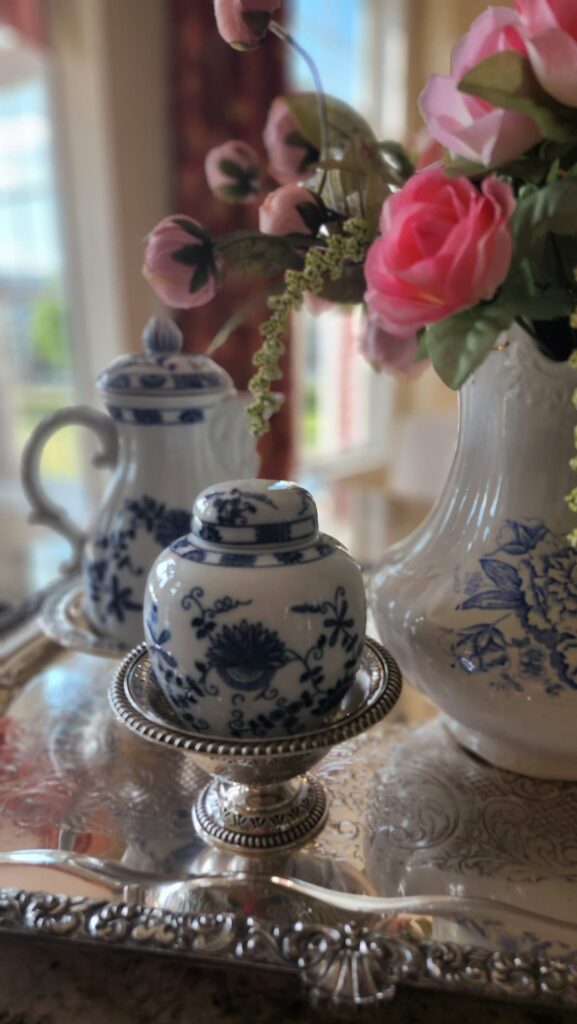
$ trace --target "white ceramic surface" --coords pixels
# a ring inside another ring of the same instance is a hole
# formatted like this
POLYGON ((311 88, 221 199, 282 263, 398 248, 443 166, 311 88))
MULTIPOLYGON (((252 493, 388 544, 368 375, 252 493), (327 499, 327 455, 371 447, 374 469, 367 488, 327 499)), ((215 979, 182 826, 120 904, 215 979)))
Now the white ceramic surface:
POLYGON ((576 482, 570 467, 575 419, 571 396, 577 384, 577 374, 566 365, 546 360, 522 331, 514 329, 501 340, 509 343, 492 353, 463 389, 457 453, 444 492, 425 522, 405 540, 390 549, 376 573, 371 588, 372 606, 381 639, 399 662, 404 675, 440 708, 449 727, 463 744, 497 766, 537 777, 577 779, 577 553, 567 544, 566 533, 576 524, 563 499, 576 482))
POLYGON ((249 433, 244 410, 250 397, 238 394, 229 375, 206 356, 181 354, 182 336, 172 322, 153 319, 143 333, 144 353, 121 356, 100 375, 96 385, 110 416, 85 408, 64 410, 39 426, 30 439, 23 461, 23 476, 36 520, 47 522, 71 540, 82 563, 86 615, 96 631, 129 647, 142 640, 142 610, 146 576, 153 561, 164 547, 189 529, 191 504, 202 489, 224 478, 256 475, 259 463, 255 442, 249 433), (99 509, 87 537, 46 496, 40 483, 40 457, 45 442, 62 424, 84 424, 100 433, 108 461, 114 468, 99 509))
POLYGON ((157 680, 186 728, 218 736, 265 737, 315 730, 330 715, 354 680, 365 634, 366 604, 360 568, 337 541, 318 532, 316 505, 308 492, 293 483, 253 480, 231 481, 206 490, 195 501, 192 532, 161 552, 150 573, 145 598, 145 637, 157 680))

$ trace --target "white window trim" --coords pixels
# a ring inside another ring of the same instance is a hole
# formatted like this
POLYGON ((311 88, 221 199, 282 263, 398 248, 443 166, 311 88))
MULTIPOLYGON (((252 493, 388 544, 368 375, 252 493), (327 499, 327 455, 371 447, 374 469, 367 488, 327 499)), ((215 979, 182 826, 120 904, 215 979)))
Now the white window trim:
POLYGON ((48 5, 53 52, 53 87, 61 205, 63 215, 72 343, 75 356, 76 392, 81 401, 94 401, 94 379, 103 367, 119 353, 138 347, 140 334, 148 317, 159 310, 159 304, 141 275, 143 242, 147 232, 170 211, 170 148, 168 114, 167 10, 164 0, 54 0, 48 5))

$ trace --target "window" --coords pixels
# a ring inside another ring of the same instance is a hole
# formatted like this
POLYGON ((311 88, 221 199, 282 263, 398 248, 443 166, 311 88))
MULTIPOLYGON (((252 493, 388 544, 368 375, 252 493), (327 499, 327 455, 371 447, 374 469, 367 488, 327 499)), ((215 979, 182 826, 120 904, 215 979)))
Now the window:
MULTIPOLYGON (((350 314, 336 308, 316 317, 305 311, 295 318, 293 333, 299 392, 297 396, 297 454, 300 472, 332 476, 372 470, 387 463, 387 428, 394 402, 395 385, 390 379, 375 375, 356 352, 362 321, 359 309, 350 314)), ((387 110, 391 125, 402 123, 404 114, 403 73, 403 24, 398 5, 366 0, 352 4, 347 0, 333 0, 328 19, 325 7, 302 0, 292 0, 290 31, 309 52, 318 66, 324 89, 362 112, 379 134, 383 124, 382 108, 387 110), (393 69, 395 79, 383 78, 382 66, 385 48, 398 54, 393 69), (367 41, 380 38, 379 53, 367 41), (391 94, 382 105, 379 100, 383 91, 391 94), (367 52, 373 55, 367 63, 367 52)), ((290 58, 290 83, 292 89, 310 91, 312 87, 310 74, 304 61, 295 54, 290 58)))
MULTIPOLYGON (((18 467, 21 449, 32 428, 45 415, 73 400, 74 391, 71 349, 66 327, 67 321, 63 282, 63 256, 59 224, 47 57, 39 48, 28 46, 17 32, 7 27, 0 29, 0 59, 3 65, 0 80, 0 356, 3 364, 0 376, 0 516, 12 515, 19 529, 26 530, 24 501, 18 482, 18 467)), ((70 507, 78 493, 74 483, 79 474, 79 460, 74 438, 67 430, 48 446, 44 468, 47 482, 70 507)), ((32 587, 45 577, 42 566, 47 547, 41 542, 27 549, 31 558, 26 567, 32 587)), ((65 546, 56 545, 55 560, 65 553, 65 546)), ((54 538, 47 534, 46 545, 54 549, 54 538)))

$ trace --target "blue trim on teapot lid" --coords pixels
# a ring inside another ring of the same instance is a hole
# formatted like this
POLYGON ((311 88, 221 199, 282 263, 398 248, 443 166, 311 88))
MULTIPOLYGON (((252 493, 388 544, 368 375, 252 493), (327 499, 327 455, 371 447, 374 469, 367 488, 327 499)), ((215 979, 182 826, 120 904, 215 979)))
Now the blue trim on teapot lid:
POLYGON ((155 400, 160 396, 179 397, 188 394, 200 397, 221 396, 235 392, 233 380, 228 373, 206 355, 182 354, 182 335, 176 324, 167 319, 151 317, 142 334, 144 352, 122 355, 112 362, 99 376, 96 382, 98 390, 104 394, 149 396, 155 400))
POLYGON ((198 496, 194 505, 192 523, 192 535, 210 544, 233 546, 274 546, 307 541, 318 535, 318 522, 316 506, 310 493, 298 485, 284 481, 249 480, 228 482, 207 489, 198 496))

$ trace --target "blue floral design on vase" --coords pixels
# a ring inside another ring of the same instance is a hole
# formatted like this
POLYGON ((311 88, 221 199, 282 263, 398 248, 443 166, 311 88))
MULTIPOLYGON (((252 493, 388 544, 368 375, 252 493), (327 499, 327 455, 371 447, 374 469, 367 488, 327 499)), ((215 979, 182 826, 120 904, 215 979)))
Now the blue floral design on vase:
POLYGON ((458 612, 487 612, 478 621, 449 632, 449 649, 455 658, 455 663, 465 674, 490 674, 489 686, 523 693, 528 686, 538 684, 546 694, 554 698, 565 689, 577 690, 577 554, 564 537, 555 534, 540 520, 507 520, 500 526, 495 547, 478 560, 479 569, 465 575, 462 588, 468 596, 455 607, 458 612))
POLYGON ((146 494, 138 498, 126 498, 116 513, 109 533, 100 532, 86 548, 83 566, 86 611, 93 624, 104 633, 114 633, 118 625, 133 622, 135 641, 141 636, 141 623, 144 590, 148 565, 158 552, 188 529, 190 522, 190 511, 173 509, 146 494))

